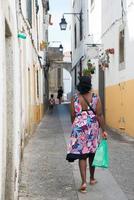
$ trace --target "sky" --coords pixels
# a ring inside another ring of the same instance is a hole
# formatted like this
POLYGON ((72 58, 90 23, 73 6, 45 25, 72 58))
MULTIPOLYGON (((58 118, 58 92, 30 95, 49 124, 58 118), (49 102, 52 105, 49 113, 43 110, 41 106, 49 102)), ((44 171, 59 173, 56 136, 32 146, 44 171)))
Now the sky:
POLYGON ((65 17, 68 24, 67 29, 66 31, 61 31, 60 28, 59 24, 63 15, 63 13, 66 13, 71 12, 71 4, 72 0, 51 0, 49 1, 50 7, 49 14, 53 15, 52 16, 52 20, 53 25, 49 26, 49 37, 50 45, 53 46, 59 46, 60 43, 53 43, 50 41, 61 41, 62 44, 64 49, 63 50, 64 52, 72 50, 71 49, 71 32, 70 28, 71 22, 71 15, 67 15, 63 16, 65 17))
MULTIPOLYGON (((72 15, 67 15, 63 16, 65 17, 68 24, 67 27, 66 31, 61 31, 60 28, 59 24, 63 15, 63 13, 66 13, 71 12, 71 6, 72 0, 49 0, 50 7, 49 14, 53 15, 52 16, 52 20, 51 20, 53 24, 52 26, 49 26, 49 36, 50 46, 55 46, 57 47, 61 44, 59 43, 54 43, 50 41, 61 41, 61 43, 63 46, 63 52, 71 51, 71 32, 70 28, 71 24, 72 15)), ((69 73, 65 70, 63 70, 63 82, 64 94, 66 94, 70 92, 71 90, 71 77, 69 73)))

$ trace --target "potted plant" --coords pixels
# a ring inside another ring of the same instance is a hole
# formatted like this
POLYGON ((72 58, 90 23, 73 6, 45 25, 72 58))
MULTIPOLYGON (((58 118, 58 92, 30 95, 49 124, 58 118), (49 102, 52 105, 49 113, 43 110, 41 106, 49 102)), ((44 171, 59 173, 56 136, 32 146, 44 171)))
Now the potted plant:
POLYGON ((84 68, 83 71, 83 75, 88 76, 92 76, 90 75, 95 73, 95 67, 91 62, 91 60, 88 60, 87 64, 87 68, 84 68))

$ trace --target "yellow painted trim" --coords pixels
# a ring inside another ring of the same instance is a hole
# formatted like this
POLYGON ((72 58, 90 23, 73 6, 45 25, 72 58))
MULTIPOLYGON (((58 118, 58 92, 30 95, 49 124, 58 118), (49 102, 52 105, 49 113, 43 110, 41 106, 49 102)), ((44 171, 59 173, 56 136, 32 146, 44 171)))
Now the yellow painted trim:
POLYGON ((120 131, 122 130, 124 132, 131 136, 134 136, 134 120, 133 122, 134 116, 134 110, 133 112, 134 106, 134 95, 133 91, 134 87, 134 80, 128 80, 130 81, 123 82, 119 84, 107 87, 106 86, 105 93, 105 112, 106 122, 108 125, 109 126, 120 131))
POLYGON ((34 112, 35 110, 34 115, 34 119, 36 120, 34 120, 37 125, 41 120, 43 118, 44 112, 44 105, 42 104, 38 105, 35 105, 34 108, 34 112))

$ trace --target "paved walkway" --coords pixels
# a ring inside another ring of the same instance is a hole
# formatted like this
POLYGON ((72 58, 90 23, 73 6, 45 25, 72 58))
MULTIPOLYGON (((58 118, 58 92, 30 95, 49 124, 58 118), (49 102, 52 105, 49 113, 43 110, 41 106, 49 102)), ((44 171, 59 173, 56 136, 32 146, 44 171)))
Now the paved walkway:
POLYGON ((113 133, 110 133, 109 139, 110 155, 111 164, 109 170, 105 170, 99 169, 96 170, 96 177, 99 182, 94 186, 88 186, 88 191, 86 194, 82 194, 78 191, 81 181, 79 172, 77 162, 72 164, 68 163, 65 159, 66 153, 66 143, 68 139, 71 129, 70 117, 69 114, 68 107, 66 104, 57 106, 52 114, 46 114, 44 118, 39 125, 35 134, 31 139, 25 149, 24 154, 24 158, 22 164, 22 174, 20 186, 19 200, 91 200, 134 200, 134 140, 127 137, 117 136, 113 133))

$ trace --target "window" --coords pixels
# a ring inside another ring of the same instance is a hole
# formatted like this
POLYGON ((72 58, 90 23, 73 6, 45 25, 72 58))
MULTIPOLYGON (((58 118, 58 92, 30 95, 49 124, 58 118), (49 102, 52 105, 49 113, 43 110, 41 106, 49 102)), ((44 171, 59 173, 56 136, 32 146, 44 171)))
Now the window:
POLYGON ((121 31, 120 29, 119 36, 119 68, 120 70, 124 69, 124 63, 125 59, 124 52, 124 29, 122 29, 121 31))
POLYGON ((28 0, 26 1, 27 3, 27 18, 30 25, 32 28, 32 0, 28 0))
POLYGON ((83 33, 82 20, 82 10, 80 13, 80 42, 83 38, 83 33))
POLYGON ((75 23, 74 32, 74 36, 75 44, 75 48, 77 48, 77 30, 76 25, 75 23))
POLYGON ((124 62, 124 30, 122 30, 121 32, 120 30, 119 39, 119 61, 120 63, 124 62))

